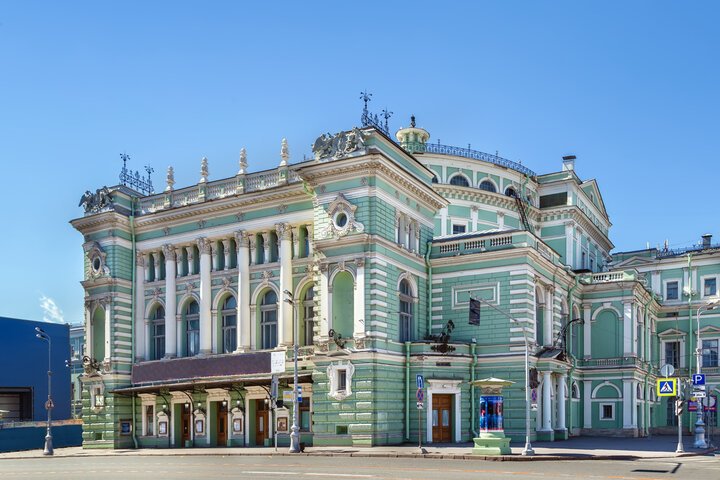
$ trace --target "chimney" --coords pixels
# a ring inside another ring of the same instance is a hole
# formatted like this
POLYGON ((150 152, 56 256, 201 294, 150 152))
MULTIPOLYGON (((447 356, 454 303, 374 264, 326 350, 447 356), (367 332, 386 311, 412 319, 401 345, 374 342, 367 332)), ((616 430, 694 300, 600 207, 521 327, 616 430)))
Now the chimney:
POLYGON ((711 244, 712 234, 705 234, 701 236, 702 240, 702 244, 703 248, 710 248, 711 246, 711 244))
POLYGON ((574 170, 575 163, 576 157, 575 155, 568 155, 562 157, 563 161, 563 166, 562 171, 570 171, 574 170))

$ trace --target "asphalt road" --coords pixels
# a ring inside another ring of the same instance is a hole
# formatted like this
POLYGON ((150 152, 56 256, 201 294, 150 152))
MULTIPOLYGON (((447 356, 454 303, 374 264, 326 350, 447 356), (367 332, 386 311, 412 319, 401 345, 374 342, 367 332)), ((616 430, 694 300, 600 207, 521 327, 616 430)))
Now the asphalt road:
POLYGON ((222 479, 235 478, 272 480, 293 478, 310 479, 444 480, 453 479, 558 479, 563 478, 603 480, 660 479, 717 480, 720 476, 720 457, 713 456, 629 461, 562 461, 494 462, 470 460, 455 460, 348 457, 291 457, 195 456, 131 456, 7 459, 0 460, 0 479, 49 479, 57 480, 85 478, 120 479, 222 479))

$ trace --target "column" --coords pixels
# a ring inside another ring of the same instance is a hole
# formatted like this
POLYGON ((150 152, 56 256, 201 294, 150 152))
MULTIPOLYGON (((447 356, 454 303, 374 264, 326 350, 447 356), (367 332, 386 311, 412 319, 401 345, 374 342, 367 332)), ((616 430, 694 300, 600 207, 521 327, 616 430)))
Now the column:
POLYGON ((193 245, 188 245, 190 246, 185 247, 187 256, 188 266, 188 275, 193 275, 197 273, 195 270, 194 255, 194 249, 193 245))
POLYGON ((591 304, 585 304, 582 306, 583 310, 583 343, 584 359, 590 359, 592 354, 591 349, 591 330, 591 304))
MULTIPOLYGON (((281 263, 280 268, 280 279, 279 314, 278 344, 292 345, 293 339, 293 307, 284 300, 286 290, 293 293, 292 276, 292 247, 291 230, 289 224, 280 223, 276 225, 276 229, 277 235, 280 240, 280 246, 279 251, 281 263)), ((297 303, 296 308, 301 308, 301 299, 294 299, 297 303)), ((266 250, 270 247, 267 245, 266 250)))
MULTIPOLYGON (((503 212, 498 212, 497 215, 497 219, 498 227, 499 229, 503 229, 505 227, 505 223, 504 219, 505 215, 503 212)), ((477 218, 477 214, 476 212, 476 216, 477 218)))
POLYGON ((291 227, 292 239, 292 252, 293 258, 299 258, 300 256, 299 248, 300 242, 299 227, 295 226, 296 227, 291 227))
POLYGON ((160 253, 161 252, 157 251, 153 253, 154 265, 154 276, 153 280, 158 282, 161 278, 161 262, 160 253))
POLYGON ((84 303, 85 312, 84 310, 85 318, 85 355, 91 358, 95 358, 94 356, 95 352, 93 350, 93 337, 92 318, 93 302, 86 300, 84 303))
POLYGON ((574 253, 575 263, 574 262, 575 268, 582 268, 581 262, 582 242, 582 238, 583 230, 577 226, 575 229, 574 253))
POLYGON ((330 318, 329 297, 329 281, 328 274, 329 276, 328 265, 324 263, 320 265, 321 274, 320 279, 320 328, 319 335, 321 339, 328 339, 329 326, 328 319, 330 318))
POLYGON ((543 345, 548 346, 553 344, 553 312, 554 308, 553 295, 553 287, 547 287, 546 289, 543 325, 543 345))
POLYGON ((271 262, 270 238, 269 232, 262 232, 263 244, 263 263, 266 264, 271 262))
POLYGON ((447 207, 445 207, 440 210, 441 224, 441 234, 442 236, 447 235, 447 215, 448 211, 447 207))
POLYGON ((249 275, 250 253, 250 245, 248 232, 240 231, 236 233, 238 275, 238 289, 237 336, 237 345, 238 351, 249 351, 251 347, 250 336, 252 320, 250 313, 250 279, 249 275))
POLYGON ((176 309, 176 274, 175 270, 177 253, 175 249, 172 245, 164 245, 163 250, 166 262, 165 291, 165 358, 174 358, 177 354, 177 349, 176 344, 173 340, 175 339, 177 334, 176 309))
POLYGON ((212 271, 219 271, 220 267, 219 262, 220 254, 217 243, 216 241, 209 241, 211 261, 211 267, 212 271))
POLYGON ((565 263, 572 268, 574 268, 574 227, 572 222, 565 222, 565 240, 566 244, 565 259, 565 263))
POLYGON ((149 351, 146 347, 145 337, 146 330, 145 325, 147 320, 145 318, 144 291, 145 272, 144 253, 137 251, 136 256, 135 293, 135 303, 134 310, 135 314, 133 320, 135 331, 135 342, 136 348, 134 361, 148 360, 149 351))
POLYGON ((633 338, 635 334, 633 330, 633 315, 632 308, 633 304, 630 302, 625 302, 624 304, 623 317, 623 348, 624 356, 632 356, 635 352, 633 338))
POLYGON ((662 296, 662 291, 660 271, 653 271, 651 274, 651 288, 654 293, 658 295, 662 296))
POLYGON ((353 333, 355 338, 361 338, 365 336, 364 316, 365 310, 365 269, 364 271, 365 262, 364 258, 355 259, 357 273, 356 274, 354 296, 354 324, 353 333))
POLYGON ((314 249, 313 224, 309 224, 311 225, 306 225, 306 227, 308 238, 308 257, 311 258, 313 257, 314 249))
POLYGON ((543 398, 542 405, 542 431, 552 431, 551 418, 551 404, 552 382, 551 378, 552 372, 548 371, 542 371, 543 380, 542 397, 543 398))
POLYGON ((224 270, 229 270, 230 268, 231 258, 230 253, 231 255, 230 246, 230 240, 226 239, 222 240, 222 241, 224 256, 224 270))
MULTIPOLYGON (((182 252, 182 248, 180 248, 175 250, 176 266, 175 272, 175 276, 179 278, 183 275, 182 262, 182 256, 183 258, 182 252)), ((167 271, 166 272, 166 276, 169 275, 167 271)))
POLYGON ((257 257, 256 248, 256 238, 255 234, 248 234, 249 250, 249 257, 250 255, 249 261, 251 266, 256 264, 257 257))
POLYGON ((566 373, 561 373, 558 378, 558 387, 556 395, 557 407, 557 422, 556 422, 558 430, 566 430, 566 398, 565 394, 566 382, 566 373))
POLYGON ((142 255, 143 259, 143 263, 146 268, 144 270, 145 282, 149 282, 153 281, 153 278, 151 278, 151 267, 150 269, 152 259, 149 253, 145 251, 142 255))
POLYGON ((112 356, 111 347, 111 337, 112 339, 111 330, 111 318, 112 304, 111 297, 106 297, 103 301, 103 306, 105 314, 105 333, 104 343, 105 345, 105 355, 103 361, 105 362, 109 362, 112 356))
POLYGON ((592 380, 583 380, 583 428, 588 429, 592 429, 592 404, 591 400, 592 390, 592 380))
POLYGON ((210 242, 205 238, 199 238, 197 242, 200 255, 200 312, 199 316, 200 324, 200 354, 207 354, 211 353, 212 347, 211 304, 211 253, 210 242))
POLYGON ((632 428, 632 418, 633 414, 632 409, 633 408, 632 401, 632 393, 633 381, 630 379, 623 379, 623 397, 622 401, 623 411, 623 428, 626 429, 632 428))

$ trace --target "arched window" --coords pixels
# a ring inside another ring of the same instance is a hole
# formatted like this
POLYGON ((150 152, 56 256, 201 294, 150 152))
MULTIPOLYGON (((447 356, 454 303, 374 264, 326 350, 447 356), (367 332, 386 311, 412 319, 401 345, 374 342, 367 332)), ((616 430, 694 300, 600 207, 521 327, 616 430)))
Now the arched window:
POLYGON ((303 325, 304 329, 303 332, 302 345, 308 346, 313 345, 314 305, 314 292, 312 286, 306 290, 302 303, 303 315, 303 325))
POLYGON ((200 342, 199 327, 199 306, 197 302, 193 300, 187 305, 184 313, 185 315, 186 332, 185 351, 187 357, 198 355, 200 342))
POLYGON ((574 382, 572 383, 571 392, 571 398, 576 399, 580 399, 580 393, 578 385, 576 382, 574 382))
POLYGON ((224 302, 222 308, 222 323, 223 353, 231 353, 235 351, 237 346, 237 303, 234 296, 229 296, 224 302))
MULTIPOLYGON (((105 347, 105 310, 101 307, 97 307, 93 313, 92 322, 92 357, 101 362, 106 356, 105 347)), ((109 352, 106 353, 109 357, 109 352)))
POLYGON ((400 317, 399 332, 399 338, 400 342, 413 341, 414 326, 413 315, 413 298, 411 288, 409 283, 405 278, 400 282, 399 289, 400 317))
POLYGON ((301 242, 302 248, 302 252, 300 253, 300 257, 308 257, 310 250, 310 243, 309 232, 307 227, 301 227, 300 232, 302 243, 301 242))
POLYGON ((510 186, 505 189, 505 195, 511 197, 516 198, 518 197, 518 193, 517 192, 514 188, 510 186))
POLYGON ((469 182, 463 175, 459 174, 454 176, 450 179, 450 184, 453 185, 458 186, 469 187, 469 182))
POLYGON ((278 242, 278 236, 273 230, 269 235, 269 243, 270 247, 269 251, 270 258, 265 260, 270 263, 279 261, 278 242))
POLYGON ((431 180, 433 184, 437 184, 438 183, 438 179, 436 175, 433 175, 432 180, 431 180))
POLYGON ((277 302, 277 295, 273 290, 269 290, 263 297, 261 302, 260 311, 261 316, 260 323, 261 347, 263 349, 269 349, 277 347, 277 313, 278 309, 277 302))
POLYGON ((256 264, 262 264, 270 261, 266 259, 264 250, 265 244, 262 234, 256 234, 256 264))
POLYGON ((153 360, 158 360, 164 357, 165 353, 165 312, 163 306, 158 306, 154 311, 150 319, 151 336, 152 340, 151 344, 152 350, 150 358, 153 360))
POLYGON ((490 192, 494 193, 498 192, 493 182, 487 179, 482 181, 479 185, 479 189, 490 192))
POLYGON ((351 273, 347 271, 340 271, 333 277, 332 294, 331 300, 332 304, 332 321, 330 328, 334 330, 344 338, 349 338, 353 336, 354 330, 354 295, 355 291, 354 284, 354 279, 351 273))

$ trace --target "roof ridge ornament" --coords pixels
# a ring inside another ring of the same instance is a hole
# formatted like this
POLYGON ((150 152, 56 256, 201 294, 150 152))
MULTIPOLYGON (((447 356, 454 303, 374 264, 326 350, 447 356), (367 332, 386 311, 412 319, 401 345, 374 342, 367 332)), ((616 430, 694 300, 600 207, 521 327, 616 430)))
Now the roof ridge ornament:
POLYGON ((240 151, 239 164, 239 168, 238 175, 243 175, 247 173, 247 165, 248 167, 247 159, 247 155, 246 148, 242 147, 240 151))
POLYGON ((169 166, 167 170, 166 181, 167 187, 166 185, 165 191, 167 192, 171 192, 173 191, 173 187, 175 183, 174 176, 174 170, 172 166, 169 166))
POLYGON ((201 161, 201 176, 200 183, 206 183, 208 180, 209 173, 208 166, 208 159, 204 156, 201 161))
POLYGON ((288 161, 290 157, 287 139, 283 138, 281 142, 281 161, 279 166, 286 166, 288 165, 288 161))

